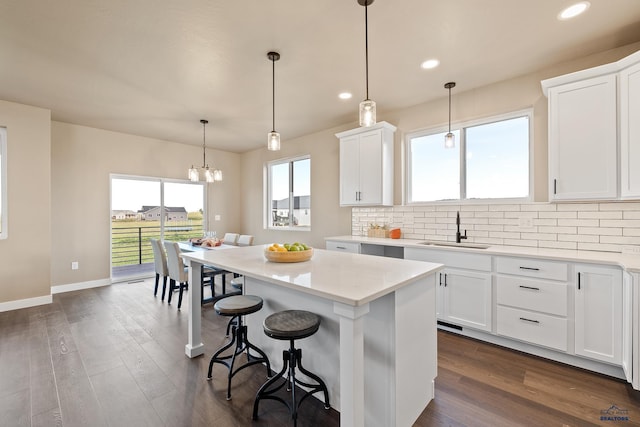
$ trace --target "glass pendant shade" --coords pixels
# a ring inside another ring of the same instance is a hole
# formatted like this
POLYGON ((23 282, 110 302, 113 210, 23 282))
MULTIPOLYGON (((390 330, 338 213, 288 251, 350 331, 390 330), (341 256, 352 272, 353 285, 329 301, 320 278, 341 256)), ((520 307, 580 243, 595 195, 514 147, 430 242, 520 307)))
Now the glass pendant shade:
POLYGON ((205 178, 206 182, 210 182, 208 183, 214 182, 214 176, 213 172, 209 169, 208 164, 205 169, 205 178))
POLYGON ((188 172, 188 177, 190 181, 197 182, 199 179, 199 173, 197 169, 192 165, 188 172))
POLYGON ((376 103, 372 100, 366 99, 360 103, 359 110, 359 123, 361 127, 368 127, 376 124, 376 103))
POLYGON ((445 135, 445 145, 444 143, 445 148, 449 149, 455 147, 455 136, 453 133, 449 132, 445 135))
POLYGON ((213 172, 213 181, 218 182, 223 180, 223 174, 221 170, 219 169, 215 169, 213 172))
POLYGON ((268 134, 268 144, 267 146, 269 151, 276 151, 280 150, 280 135, 278 132, 272 131, 268 134))

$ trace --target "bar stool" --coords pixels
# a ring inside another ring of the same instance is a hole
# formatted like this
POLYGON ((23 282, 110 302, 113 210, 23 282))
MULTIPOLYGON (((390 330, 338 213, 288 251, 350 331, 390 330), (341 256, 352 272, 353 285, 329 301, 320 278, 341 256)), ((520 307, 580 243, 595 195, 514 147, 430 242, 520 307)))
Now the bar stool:
POLYGON ((234 375, 241 370, 249 366, 260 363, 266 363, 267 377, 269 377, 270 371, 270 363, 267 356, 263 351, 253 344, 249 342, 247 334, 247 327, 243 323, 243 316, 259 311, 263 305, 263 299, 254 295, 236 295, 223 298, 217 301, 214 305, 214 310, 220 315, 237 319, 232 328, 232 338, 229 343, 218 350, 212 357, 209 364, 207 380, 212 380, 212 369, 214 363, 219 363, 224 365, 229 369, 227 393, 227 400, 231 400, 231 381, 234 375), (238 367, 234 371, 234 365, 237 357, 246 350, 247 362, 238 367), (235 345, 235 348, 231 354, 222 356, 222 353, 235 345), (255 357, 249 353, 249 348, 258 353, 262 357, 255 357))
POLYGON ((271 338, 290 341, 290 348, 283 351, 283 366, 281 371, 266 382, 258 391, 254 402, 253 419, 257 419, 259 402, 263 399, 269 399, 279 401, 288 407, 295 425, 297 425, 297 418, 298 408, 306 398, 319 391, 323 391, 324 395, 325 409, 330 409, 328 390, 325 383, 320 377, 304 368, 301 363, 301 349, 295 349, 294 340, 309 337, 318 331, 320 324, 320 317, 313 313, 301 310, 287 310, 272 314, 265 319, 263 325, 264 333, 271 338), (291 391, 291 404, 287 403, 283 398, 272 395, 287 384, 287 391, 291 391), (302 373, 316 381, 318 384, 310 384, 302 381, 296 377, 296 365, 302 373), (295 387, 296 383, 309 389, 302 397, 297 403, 295 387), (279 385, 275 385, 287 370, 288 368, 287 379, 279 385))

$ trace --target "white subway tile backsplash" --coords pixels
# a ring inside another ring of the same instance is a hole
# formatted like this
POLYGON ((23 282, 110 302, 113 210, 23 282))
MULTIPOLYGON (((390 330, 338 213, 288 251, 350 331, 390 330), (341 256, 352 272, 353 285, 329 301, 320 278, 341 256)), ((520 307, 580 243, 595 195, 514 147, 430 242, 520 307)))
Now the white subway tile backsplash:
POLYGON ((460 212, 462 230, 468 230, 468 242, 487 244, 620 252, 624 246, 640 245, 640 202, 613 202, 595 203, 529 203, 449 205, 422 205, 408 206, 352 208, 352 235, 366 235, 370 223, 385 224, 391 228, 401 228, 404 238, 422 240, 437 240, 454 241, 456 228, 455 221, 456 213, 460 212))
POLYGON ((578 227, 578 233, 581 234, 607 235, 622 235, 622 228, 618 228, 590 227, 578 227))

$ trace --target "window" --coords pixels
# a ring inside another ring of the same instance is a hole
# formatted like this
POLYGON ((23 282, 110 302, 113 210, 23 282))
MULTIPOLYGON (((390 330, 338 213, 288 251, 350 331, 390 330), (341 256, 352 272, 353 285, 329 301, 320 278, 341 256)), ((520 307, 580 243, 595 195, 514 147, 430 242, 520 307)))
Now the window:
POLYGON ((527 111, 463 124, 452 130, 455 135, 456 144, 453 149, 444 148, 444 136, 446 132, 428 131, 407 135, 407 203, 415 203, 441 201, 454 201, 478 199, 525 199, 530 197, 530 131, 531 112, 527 111))
POLYGON ((280 160, 271 162, 267 165, 267 220, 268 228, 287 229, 309 229, 311 224, 310 185, 310 156, 300 157, 300 158, 280 160))
POLYGON ((6 128, 0 127, 0 239, 6 239, 8 235, 7 220, 7 149, 6 128))

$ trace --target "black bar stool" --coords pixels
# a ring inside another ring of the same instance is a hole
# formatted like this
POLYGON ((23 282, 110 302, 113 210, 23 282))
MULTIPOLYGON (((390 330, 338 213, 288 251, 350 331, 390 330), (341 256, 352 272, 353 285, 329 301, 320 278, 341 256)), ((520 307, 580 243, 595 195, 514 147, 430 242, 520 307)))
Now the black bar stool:
POLYGON ((279 401, 288 407, 295 425, 297 425, 297 418, 298 408, 306 398, 319 391, 323 391, 324 395, 325 408, 330 409, 328 390, 324 382, 320 377, 304 368, 301 363, 301 349, 295 349, 294 340, 309 337, 318 331, 320 324, 320 317, 313 313, 301 310, 287 310, 272 314, 265 319, 263 326, 265 334, 271 338, 290 341, 290 348, 283 351, 283 366, 281 371, 266 382, 258 391, 254 402, 253 419, 257 419, 259 402, 263 399, 269 399, 279 401), (291 393, 291 405, 283 399, 272 394, 281 389, 285 384, 291 393), (310 384, 302 381, 296 377, 296 365, 302 373, 316 381, 318 384, 310 384), (296 400, 296 394, 295 387, 296 383, 309 389, 302 397, 298 403, 296 400), (287 377, 282 384, 276 385, 283 375, 288 370, 287 377))
POLYGON ((254 295, 237 295, 220 299, 214 304, 214 308, 217 314, 237 319, 232 328, 232 338, 229 343, 218 350, 212 357, 209 364, 207 380, 212 380, 212 369, 214 363, 219 363, 224 365, 229 369, 227 393, 227 400, 231 400, 231 381, 234 375, 243 369, 249 366, 260 363, 266 363, 267 377, 269 377, 270 371, 270 363, 267 356, 263 351, 253 344, 249 342, 247 335, 247 327, 243 323, 243 316, 259 311, 263 305, 263 299, 254 295), (246 351, 248 361, 234 370, 234 364, 237 356, 246 351), (221 355, 228 349, 234 346, 235 343, 235 348, 232 353, 224 356, 221 355), (255 357, 249 353, 249 348, 258 353, 262 357, 255 357))

